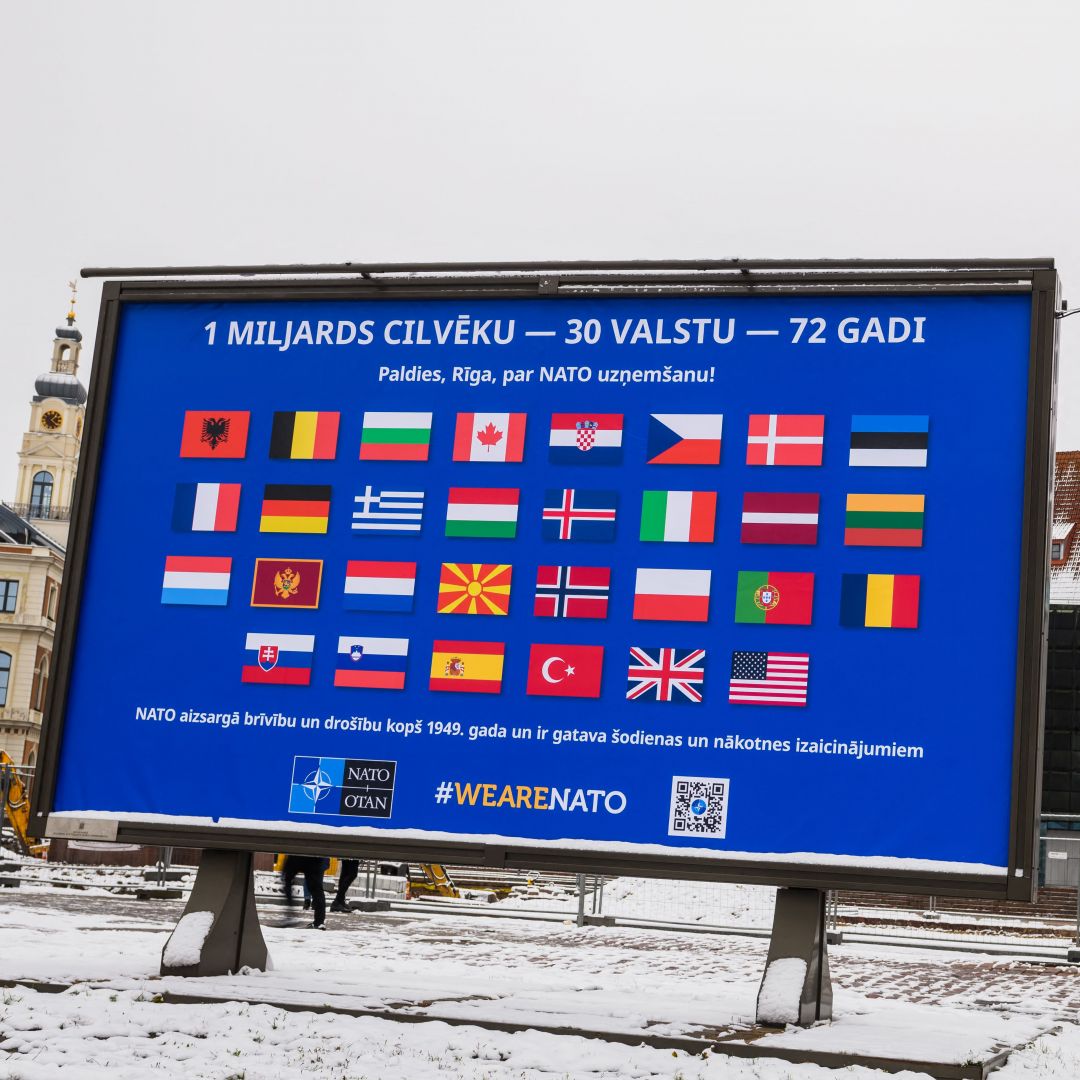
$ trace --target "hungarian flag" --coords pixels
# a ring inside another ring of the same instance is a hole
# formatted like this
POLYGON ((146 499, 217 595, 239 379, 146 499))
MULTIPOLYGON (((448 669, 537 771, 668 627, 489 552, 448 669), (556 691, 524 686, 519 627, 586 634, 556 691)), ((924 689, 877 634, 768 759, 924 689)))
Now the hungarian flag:
POLYGON ((630 646, 626 700, 649 700, 680 703, 702 703, 706 653, 704 649, 647 648, 630 646))
POLYGON ((711 571, 706 569, 676 569, 638 568, 636 575, 633 614, 634 620, 706 622, 708 618, 711 578, 711 571))
POLYGON ((605 542, 613 541, 615 537, 618 494, 614 491, 602 491, 575 489, 546 489, 542 514, 542 535, 545 540, 561 540, 605 542))
POLYGON ((853 415, 852 420, 849 457, 849 467, 927 467, 929 417, 924 415, 853 415))
POLYGON ((445 533, 447 537, 486 538, 513 539, 516 534, 520 488, 467 488, 451 487, 449 493, 445 533))
POLYGON ((739 571, 735 613, 735 623, 763 624, 810 625, 812 615, 814 576, 811 572, 769 571, 739 571))
POLYGON ((585 413, 555 413, 552 418, 549 440, 549 461, 554 464, 619 465, 622 459, 623 414, 585 413))
POLYGON ((453 461, 464 462, 521 462, 523 458, 526 420, 526 413, 457 413, 453 454, 453 461))
POLYGON ((342 637, 338 638, 334 685, 339 687, 400 690, 404 689, 409 640, 405 639, 373 637, 342 637))
POLYGON ((598 698, 600 694, 604 646, 557 644, 559 645, 531 644, 526 691, 527 695, 578 698, 598 698))
POLYGON ((268 634, 250 633, 246 636, 247 661, 242 670, 242 683, 293 685, 310 685, 312 657, 315 639, 312 635, 268 634))
POLYGON ((413 610, 416 576, 416 562, 351 560, 347 562, 344 594, 344 607, 350 610, 407 613, 413 610))
POLYGON ((508 615, 511 584, 512 566, 504 564, 484 564, 442 563, 437 604, 437 614, 508 615))
POLYGON ((241 487, 240 483, 181 483, 176 485, 172 522, 173 530, 183 532, 205 531, 214 532, 236 532, 241 487))
POLYGON ((825 416, 818 414, 752 414, 749 419, 746 465, 768 465, 821 466, 825 416))
POLYGON ((534 603, 534 617, 551 617, 603 619, 607 617, 610 586, 610 567, 556 566, 538 566, 534 603))
POLYGON ((227 606, 232 557, 213 557, 181 555, 166 556, 160 603, 174 605, 227 606))
POLYGON ((240 459, 245 457, 250 417, 250 411, 199 410, 185 412, 180 453, 181 458, 201 458, 240 459))
POLYGON ((331 487, 327 485, 306 485, 266 484, 265 488, 260 520, 260 532, 279 533, 325 534, 328 529, 328 519, 330 507, 331 487))
POLYGON ((500 642, 486 642, 435 640, 433 646, 429 682, 429 690, 442 691, 497 694, 501 692, 505 645, 500 642))
POLYGON ((359 458, 365 460, 428 461, 432 421, 432 412, 364 412, 359 458))
POLYGON ((849 627, 904 628, 918 628, 920 575, 868 574, 843 574, 841 584, 841 601, 840 624, 849 627))
POLYGON ((741 532, 741 542, 745 544, 817 544, 817 538, 820 497, 818 493, 792 493, 744 492, 741 532))
POLYGON ((846 502, 844 544, 850 546, 921 547, 923 542, 925 496, 921 494, 866 494, 848 493, 846 502))
POLYGON ((716 491, 662 491, 648 490, 643 492, 640 541, 713 543, 717 497, 716 491))
POLYGON ((299 411, 295 412, 274 412, 269 455, 271 459, 319 460, 333 460, 336 455, 340 416, 338 412, 299 411))
POLYGON ((719 465, 721 452, 722 414, 650 414, 646 452, 647 464, 672 465, 719 465))
POLYGON ((323 566, 323 560, 296 559, 256 558, 250 606, 255 607, 274 607, 300 609, 315 609, 319 604, 323 566))

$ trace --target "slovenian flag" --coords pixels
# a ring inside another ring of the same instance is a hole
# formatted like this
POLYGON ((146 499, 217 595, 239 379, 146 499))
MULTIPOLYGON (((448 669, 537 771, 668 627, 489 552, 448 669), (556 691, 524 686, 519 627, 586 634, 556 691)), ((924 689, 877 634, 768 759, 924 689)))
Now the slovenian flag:
POLYGON ((623 414, 577 413, 553 414, 549 439, 549 461, 554 464, 618 465, 622 460, 623 414))
POLYGON ((413 610, 416 579, 416 562, 349 560, 347 564, 344 593, 344 607, 348 610, 409 613, 413 610))
POLYGON ((181 605, 222 606, 227 605, 231 571, 231 557, 177 556, 166 556, 161 598, 161 604, 181 605))
POLYGON ((339 637, 334 685, 340 687, 399 690, 404 689, 409 640, 405 639, 374 637, 344 637, 339 637))
POLYGON ((312 659, 315 640, 314 635, 276 634, 249 633, 246 638, 247 661, 242 670, 242 683, 293 685, 306 686, 310 684, 312 659))
POLYGON ((236 532, 241 487, 240 483, 181 483, 176 485, 172 523, 174 531, 185 532, 203 531, 216 532, 236 532))

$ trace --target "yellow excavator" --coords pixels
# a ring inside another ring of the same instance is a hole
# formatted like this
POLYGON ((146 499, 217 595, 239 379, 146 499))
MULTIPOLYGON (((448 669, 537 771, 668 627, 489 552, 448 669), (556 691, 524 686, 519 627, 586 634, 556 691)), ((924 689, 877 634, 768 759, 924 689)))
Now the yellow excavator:
POLYGON ((418 892, 434 893, 436 895, 459 898, 461 893, 450 877, 442 864, 419 864, 425 880, 421 883, 412 883, 411 887, 414 894, 418 892))
POLYGON ((3 799, 3 815, 13 828, 17 845, 23 854, 41 857, 48 848, 47 844, 34 842, 29 836, 30 803, 28 793, 10 755, 0 750, 0 795, 3 799))

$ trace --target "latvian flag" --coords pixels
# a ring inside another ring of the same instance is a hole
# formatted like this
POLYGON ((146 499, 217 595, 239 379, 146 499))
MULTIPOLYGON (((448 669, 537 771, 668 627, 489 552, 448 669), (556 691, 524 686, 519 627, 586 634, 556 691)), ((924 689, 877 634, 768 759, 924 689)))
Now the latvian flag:
POLYGON ((549 439, 549 461, 554 464, 619 465, 622 460, 623 414, 577 413, 553 414, 549 439))
POLYGON ((365 460, 427 461, 431 434, 432 412, 364 412, 359 458, 365 460))
POLYGON ((340 415, 336 412, 299 411, 295 412, 274 412, 269 455, 271 459, 314 460, 334 460, 336 453, 340 415))
POLYGON ((537 573, 534 607, 534 617, 551 617, 602 619, 607 618, 611 571, 609 567, 560 566, 539 566, 537 573))
POLYGON ((383 612, 410 613, 413 609, 416 577, 416 562, 405 562, 349 560, 347 564, 344 593, 344 607, 349 610, 383 612))
POLYGON ((643 495, 640 534, 640 541, 712 543, 714 538, 717 494, 710 491, 644 491, 643 495))
POLYGON ((231 571, 231 557, 174 556, 166 556, 161 597, 161 604, 179 605, 222 606, 227 605, 231 571))
POLYGON ((249 633, 246 637, 247 662, 242 669, 242 682, 247 683, 290 685, 306 686, 310 684, 312 658, 315 640, 314 635, 269 634, 249 633))
POLYGON ((457 413, 453 457, 456 462, 478 462, 515 463, 523 460, 526 419, 526 413, 457 413))
POLYGON ((745 544, 817 544, 817 539, 820 497, 818 493, 782 493, 744 492, 741 534, 741 542, 745 544))
POLYGON ((723 414, 650 414, 646 454, 647 464, 656 465, 720 465, 723 414))
POLYGON ((241 487, 240 483, 182 483, 176 485, 172 522, 173 530, 181 532, 207 531, 212 532, 232 532, 236 530, 241 487))
POLYGON ((917 415, 853 415, 848 466, 909 467, 927 467, 927 458, 929 417, 917 415))
POLYGON ((404 689, 409 640, 403 639, 372 637, 344 637, 339 637, 334 680, 334 685, 339 687, 398 690, 404 689))
POLYGON ((768 465, 821 466, 823 450, 824 415, 772 414, 755 414, 750 416, 746 460, 747 465, 768 465))
POLYGON ((546 489, 542 516, 542 538, 549 540, 593 541, 608 542, 614 540, 618 497, 617 492, 574 489, 546 489))
POLYGON ((633 612, 633 619, 638 620, 706 622, 708 618, 711 578, 711 571, 707 569, 676 569, 638 568, 636 578, 633 612))
POLYGON ((306 485, 266 484, 265 488, 260 520, 260 532, 279 533, 325 534, 328 529, 328 519, 330 507, 331 487, 327 485, 306 485))
POLYGON ((449 493, 445 533, 446 537, 514 539, 516 533, 520 488, 465 488, 451 487, 449 493))

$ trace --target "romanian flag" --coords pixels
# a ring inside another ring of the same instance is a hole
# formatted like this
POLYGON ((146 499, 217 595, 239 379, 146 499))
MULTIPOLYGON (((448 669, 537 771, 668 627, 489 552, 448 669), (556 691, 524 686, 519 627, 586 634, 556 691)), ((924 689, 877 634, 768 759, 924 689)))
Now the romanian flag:
POLYGON ((847 627, 918 628, 920 575, 866 574, 843 574, 842 578, 840 624, 847 627))
POLYGON ((264 490, 264 497, 261 511, 260 532, 327 534, 331 487, 327 485, 302 485, 266 484, 264 490))
POLYGON ((502 642, 447 641, 436 640, 433 645, 429 685, 429 690, 497 694, 501 691, 505 646, 502 642))
POLYGON ((844 544, 853 546, 921 547, 923 542, 924 508, 925 496, 921 494, 868 494, 848 493, 846 504, 844 544))
POLYGON ((432 421, 432 412, 369 412, 364 414, 359 458, 365 460, 428 461, 432 421))
POLYGON ((813 598, 814 576, 813 572, 795 572, 739 571, 736 601, 735 623, 766 624, 809 625, 811 621, 813 598))
POLYGON ((303 412, 274 412, 269 455, 272 459, 315 460, 334 460, 336 453, 340 416, 339 412, 303 412))
POLYGON ((441 569, 437 609, 438 614, 497 615, 508 615, 512 569, 511 565, 443 563, 441 569))

